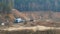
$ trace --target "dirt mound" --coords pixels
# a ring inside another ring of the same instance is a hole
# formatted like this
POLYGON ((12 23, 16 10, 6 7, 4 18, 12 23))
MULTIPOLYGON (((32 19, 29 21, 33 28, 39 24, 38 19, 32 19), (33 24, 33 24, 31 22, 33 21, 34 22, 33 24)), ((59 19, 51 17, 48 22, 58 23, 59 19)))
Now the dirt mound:
POLYGON ((53 22, 54 20, 52 20, 53 18, 59 18, 59 13, 54 12, 54 13, 52 12, 52 15, 50 15, 48 12, 42 12, 42 11, 38 12, 35 11, 35 12, 21 12, 15 9, 12 9, 10 14, 9 13, 7 18, 7 14, 0 14, 0 22, 7 22, 7 19, 9 21, 9 24, 10 22, 13 23, 15 18, 19 17, 26 20, 30 20, 30 19, 36 20, 35 22, 26 22, 29 23, 30 25, 44 25, 44 26, 55 26, 56 25, 60 26, 59 23, 57 24, 56 22, 53 22), (51 19, 51 21, 48 22, 45 19, 49 20, 47 18, 52 17, 52 18, 50 18, 51 19), (56 17, 54 17, 56 15, 56 17), (41 19, 40 21, 39 19, 41 19), (54 16, 53 15, 54 15, 54 16), (58 17, 57 16, 58 16, 58 17), (44 19, 44 20, 43 19, 44 19), (55 24, 56 23, 56 24, 55 24))

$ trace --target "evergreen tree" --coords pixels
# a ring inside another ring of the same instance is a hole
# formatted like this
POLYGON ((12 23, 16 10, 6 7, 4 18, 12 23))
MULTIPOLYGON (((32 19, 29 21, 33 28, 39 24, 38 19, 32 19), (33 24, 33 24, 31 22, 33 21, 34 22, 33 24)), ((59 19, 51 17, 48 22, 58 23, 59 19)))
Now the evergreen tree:
POLYGON ((0 6, 1 8, 0 9, 2 13, 9 14, 10 13, 12 8, 13 8, 13 1, 11 0, 1 0, 0 2, 0 6))

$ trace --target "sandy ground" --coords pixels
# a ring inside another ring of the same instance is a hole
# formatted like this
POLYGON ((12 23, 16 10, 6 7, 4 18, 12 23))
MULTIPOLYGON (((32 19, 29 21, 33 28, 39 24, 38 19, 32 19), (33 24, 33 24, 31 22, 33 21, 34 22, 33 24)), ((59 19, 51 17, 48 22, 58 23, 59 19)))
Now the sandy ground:
POLYGON ((51 27, 41 26, 37 25, 39 26, 27 27, 22 26, 18 27, 11 27, 3 29, 0 30, 10 31, 14 31, 25 30, 29 30, 38 31, 36 30, 42 31, 51 30, 60 29, 60 27, 55 28, 57 27, 51 27))

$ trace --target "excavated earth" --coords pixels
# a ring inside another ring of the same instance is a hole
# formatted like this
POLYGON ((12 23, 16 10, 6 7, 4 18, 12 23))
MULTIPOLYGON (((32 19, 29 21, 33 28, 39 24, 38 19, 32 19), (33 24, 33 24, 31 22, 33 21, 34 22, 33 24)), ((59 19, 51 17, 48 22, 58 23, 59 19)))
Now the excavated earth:
MULTIPOLYGON (((10 24, 5 26, 0 26, 0 34, 60 34, 60 23, 59 22, 55 22, 54 20, 49 20, 49 19, 39 20, 40 17, 39 16, 41 12, 40 13, 36 13, 34 12, 34 13, 32 12, 32 13, 25 13, 25 12, 24 13, 20 12, 14 9, 12 10, 12 13, 7 16, 9 16, 9 20, 10 22, 8 22, 10 24), (21 23, 20 24, 15 24, 15 23, 13 23, 16 16, 24 19, 29 20, 31 16, 33 19, 36 19, 37 18, 38 19, 31 22, 30 21, 27 22, 21 23), (37 16, 37 14, 39 15, 37 16), (30 15, 30 14, 32 14, 30 15)), ((4 17, 7 15, 3 16, 3 13, 2 16, 0 16, 0 20, 1 22, 6 22, 6 18, 4 17), (1 21, 2 20, 2 21, 1 21)), ((48 14, 43 15, 44 16, 44 18, 48 18, 48 14)), ((56 15, 55 17, 57 17, 56 15)), ((58 16, 60 16, 58 15, 58 16)), ((58 17, 58 18, 60 18, 58 17)), ((57 14, 57 13, 56 14, 57 14)), ((53 16, 53 15, 52 15, 53 16)))

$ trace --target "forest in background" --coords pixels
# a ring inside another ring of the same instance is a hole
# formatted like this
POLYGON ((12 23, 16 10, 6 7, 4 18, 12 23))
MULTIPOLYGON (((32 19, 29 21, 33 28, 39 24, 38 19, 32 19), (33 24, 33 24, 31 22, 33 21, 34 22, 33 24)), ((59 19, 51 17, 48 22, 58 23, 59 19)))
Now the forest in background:
POLYGON ((15 8, 21 11, 60 11, 60 0, 14 0, 14 8, 15 8))
MULTIPOLYGON (((0 9, 1 11, 3 6, 7 7, 8 7, 9 3, 9 2, 10 1, 13 1, 11 2, 10 2, 11 4, 10 5, 12 4, 15 9, 19 10, 20 11, 60 11, 60 0, 5 0, 0 0, 0 6, 1 8, 0 9), (3 3, 5 5, 2 6, 1 4, 3 3)), ((10 7, 11 9, 12 6, 10 7)))

